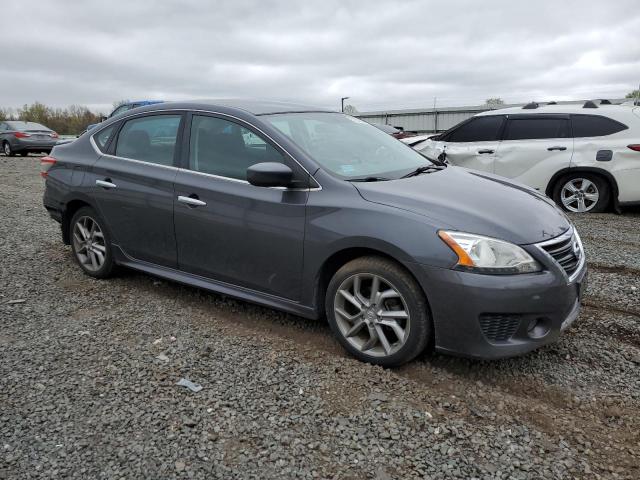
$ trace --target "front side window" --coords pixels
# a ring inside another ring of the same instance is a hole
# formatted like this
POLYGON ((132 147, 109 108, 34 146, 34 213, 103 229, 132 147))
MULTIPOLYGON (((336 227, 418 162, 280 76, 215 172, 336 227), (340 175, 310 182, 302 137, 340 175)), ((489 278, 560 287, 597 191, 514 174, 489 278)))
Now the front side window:
POLYGON ((565 138, 569 138, 569 123, 568 119, 562 118, 510 118, 508 122, 507 129, 505 133, 504 140, 548 139, 565 138))
POLYGON ((236 123, 220 118, 195 114, 192 119, 190 141, 189 168, 195 171, 234 179, 247 180, 247 168, 257 163, 266 162, 275 162, 284 163, 284 159, 278 150, 256 133, 236 123))
POLYGON ((500 132, 504 119, 502 115, 495 115, 493 116, 484 116, 476 117, 456 129, 445 137, 447 142, 468 142, 495 141, 499 139, 500 132))
POLYGON ((121 157, 169 166, 173 165, 177 134, 180 125, 181 115, 157 115, 133 119, 126 122, 118 135, 115 154, 121 157))
POLYGON ((619 132, 628 128, 626 125, 606 117, 595 115, 572 115, 572 121, 573 137, 593 137, 610 135, 619 132))
POLYGON ((419 167, 431 163, 428 159, 411 148, 375 127, 359 119, 338 113, 320 112, 293 113, 265 115, 261 117, 293 141, 312 158, 327 170, 342 179, 357 179, 369 177, 380 177, 386 179, 397 178, 419 167))

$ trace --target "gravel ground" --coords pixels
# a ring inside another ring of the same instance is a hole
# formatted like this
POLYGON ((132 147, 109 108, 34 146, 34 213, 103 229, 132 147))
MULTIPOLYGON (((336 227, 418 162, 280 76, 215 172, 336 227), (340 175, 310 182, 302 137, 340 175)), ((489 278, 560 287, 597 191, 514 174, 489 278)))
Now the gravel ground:
POLYGON ((57 224, 48 218, 41 204, 42 186, 37 158, 0 158, 1 273, 0 282, 0 479, 61 478, 97 479, 184 478, 340 478, 351 479, 442 478, 640 478, 640 211, 574 217, 585 243, 591 268, 586 305, 577 323, 558 342, 524 357, 494 362, 471 361, 431 354, 393 371, 360 363, 345 355, 325 325, 131 272, 104 282, 84 276, 61 241, 57 224), (197 394, 175 384, 184 377, 204 387, 197 394))

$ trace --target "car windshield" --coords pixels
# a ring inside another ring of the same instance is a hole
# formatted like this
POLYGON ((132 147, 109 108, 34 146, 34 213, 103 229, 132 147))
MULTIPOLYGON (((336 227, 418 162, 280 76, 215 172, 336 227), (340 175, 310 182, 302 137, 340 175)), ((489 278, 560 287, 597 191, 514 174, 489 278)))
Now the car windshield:
POLYGON ((291 139, 324 168, 339 177, 347 180, 367 178, 390 179, 399 178, 421 166, 433 163, 425 157, 396 139, 373 126, 356 118, 339 113, 304 112, 266 115, 263 118, 291 139))

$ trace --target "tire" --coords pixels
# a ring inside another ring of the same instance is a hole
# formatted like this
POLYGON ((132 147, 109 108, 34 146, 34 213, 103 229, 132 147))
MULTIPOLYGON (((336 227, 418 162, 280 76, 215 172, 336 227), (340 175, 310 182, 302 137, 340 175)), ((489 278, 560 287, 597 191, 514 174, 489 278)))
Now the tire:
POLYGON ((7 141, 6 140, 3 144, 3 152, 7 157, 11 157, 15 156, 15 153, 11 147, 10 143, 7 141))
POLYGON ((605 211, 609 205, 611 196, 609 183, 601 176, 589 173, 577 172, 564 176, 557 181, 553 190, 553 199, 564 211, 578 213, 600 213, 605 211))
POLYGON ((28 156, 28 152, 26 151, 22 151, 24 152, 20 152, 20 154, 23 158, 24 157, 28 156))
POLYGON ((104 222, 94 209, 90 207, 82 207, 72 217, 69 234, 74 258, 85 274, 95 278, 108 278, 113 274, 115 266, 109 233, 104 222))
POLYGON ((394 367, 409 362, 425 350, 432 333, 432 326, 426 299, 420 287, 411 275, 403 267, 392 261, 381 257, 369 256, 356 259, 346 264, 335 273, 328 286, 325 301, 325 307, 329 323, 338 340, 349 353, 362 361, 385 367, 394 367), (376 277, 378 285, 377 291, 386 296, 374 295, 377 303, 371 304, 371 293, 376 277), (401 316, 399 309, 408 314, 408 319, 401 316), (382 332, 386 345, 379 332, 382 332))

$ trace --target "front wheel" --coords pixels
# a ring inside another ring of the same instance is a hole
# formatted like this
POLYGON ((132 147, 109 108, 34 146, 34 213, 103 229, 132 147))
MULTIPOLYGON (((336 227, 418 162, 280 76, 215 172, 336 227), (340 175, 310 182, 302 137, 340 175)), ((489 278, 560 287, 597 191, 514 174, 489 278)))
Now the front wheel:
POLYGON ((114 269, 113 255, 109 235, 102 220, 94 209, 90 207, 83 207, 75 213, 70 223, 70 235, 73 254, 78 264, 87 275, 97 278, 106 278, 110 276, 114 269))
POLYGON ((325 305, 328 319, 333 332, 346 350, 362 361, 387 367, 399 366, 413 359, 425 349, 431 334, 431 322, 425 297, 417 282, 404 268, 392 261, 379 257, 361 257, 348 263, 338 270, 330 282, 327 291, 325 305))
POLYGON ((610 191, 608 183, 600 176, 587 173, 577 172, 568 175, 562 178, 556 183, 553 194, 554 201, 562 208, 566 211, 578 213, 599 213, 605 211, 609 203, 610 195, 610 191))

